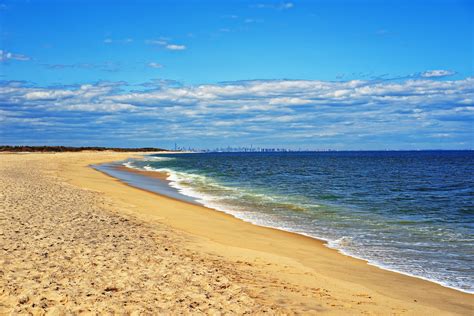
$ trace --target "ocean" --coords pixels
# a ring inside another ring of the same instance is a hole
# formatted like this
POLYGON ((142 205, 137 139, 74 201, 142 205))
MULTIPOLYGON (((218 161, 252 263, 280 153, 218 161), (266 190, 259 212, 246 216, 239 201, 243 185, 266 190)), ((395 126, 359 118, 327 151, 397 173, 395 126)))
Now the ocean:
POLYGON ((240 219, 259 225, 276 228, 309 236, 327 241, 327 245, 347 255, 367 260, 371 264, 386 269, 430 280, 465 292, 474 293, 474 151, 383 151, 377 152, 309 152, 273 153, 201 153, 153 155, 140 159, 123 162, 126 167, 152 171, 165 171, 169 173, 169 184, 164 183, 156 184, 160 180, 148 179, 148 184, 132 176, 117 172, 106 166, 98 168, 131 184, 148 188, 164 194, 203 205, 213 209, 231 214, 240 219))

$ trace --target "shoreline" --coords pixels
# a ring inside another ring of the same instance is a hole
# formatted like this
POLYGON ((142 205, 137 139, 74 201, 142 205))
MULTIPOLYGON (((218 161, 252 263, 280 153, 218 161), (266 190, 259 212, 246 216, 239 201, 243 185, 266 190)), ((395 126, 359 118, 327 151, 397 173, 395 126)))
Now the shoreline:
MULTIPOLYGON (((160 256, 181 251, 186 259, 191 252, 195 258, 185 262, 183 269, 195 269, 204 263, 226 272, 226 278, 249 293, 249 297, 263 305, 286 310, 286 314, 326 313, 335 315, 346 314, 448 314, 469 315, 474 308, 472 295, 444 287, 435 283, 374 267, 359 259, 347 256, 325 246, 323 241, 294 233, 255 225, 236 218, 228 214, 156 194, 132 186, 90 167, 90 165, 116 161, 138 156, 138 153, 122 154, 100 153, 76 153, 72 154, 40 154, 22 155, 6 159, 13 165, 25 160, 24 167, 35 166, 54 178, 55 183, 67 183, 69 188, 93 193, 106 199, 105 207, 112 208, 114 212, 143 223, 157 231, 169 231, 165 240, 171 245, 175 245, 171 252, 162 252, 160 256)), ((136 234, 125 235, 131 241, 140 240, 136 234)), ((116 280, 122 283, 124 276, 117 275, 116 280)), ((186 283, 181 290, 190 291, 186 283)), ((179 277, 183 270, 179 270, 175 276, 179 277)), ((70 275, 75 279, 81 276, 70 275)), ((179 298, 171 296, 172 301, 179 298)))
MULTIPOLYGON (((405 283, 405 289, 399 289, 401 293, 396 293, 395 287, 388 286, 393 293, 394 298, 400 298, 397 294, 401 294, 405 295, 412 292, 417 292, 423 298, 413 299, 413 303, 418 303, 425 299, 437 306, 438 299, 432 297, 439 294, 449 301, 453 298, 459 296, 464 297, 463 301, 466 303, 472 298, 472 294, 448 287, 426 279, 382 268, 371 264, 366 260, 354 257, 340 252, 336 249, 327 246, 326 241, 309 236, 276 228, 257 225, 250 222, 245 221, 227 213, 200 205, 195 205, 188 202, 147 190, 135 187, 105 173, 99 172, 107 177, 116 181, 128 187, 138 190, 143 191, 155 196, 160 199, 173 201, 178 204, 184 204, 195 209, 199 209, 199 213, 204 212, 203 216, 211 218, 215 217, 238 226, 244 226, 250 230, 265 233, 263 234, 287 238, 310 247, 316 247, 318 251, 329 257, 333 262, 329 264, 332 270, 338 274, 341 272, 333 263, 337 263, 343 261, 356 270, 363 270, 363 274, 368 273, 377 275, 366 278, 357 276, 345 271, 342 274, 351 282, 355 281, 356 284, 375 288, 377 292, 380 291, 385 292, 387 289, 387 285, 382 285, 387 279, 379 281, 378 277, 387 278, 397 286, 403 286, 405 283)), ((212 234, 207 234, 179 222, 174 219, 167 217, 166 224, 178 229, 202 237, 209 238, 220 243, 224 242, 226 245, 235 246, 240 243, 234 241, 224 240, 212 234)), ((239 245, 238 247, 267 252, 285 256, 295 259, 301 264, 308 268, 314 268, 314 264, 315 258, 305 258, 301 256, 295 256, 292 251, 279 251, 274 248, 272 249, 251 246, 251 247, 239 245)), ((156 173, 152 171, 140 171, 128 168, 131 172, 144 173, 156 173)), ((341 278, 341 281, 349 281, 341 278)), ((469 304, 474 308, 474 304, 469 304)))
MULTIPOLYGON (((450 286, 422 276, 419 276, 390 268, 377 263, 371 262, 370 260, 347 253, 342 250, 330 245, 330 241, 322 238, 312 236, 301 232, 291 231, 291 230, 273 226, 260 224, 241 218, 229 212, 210 207, 198 202, 197 203, 198 205, 210 211, 222 213, 240 221, 259 227, 272 229, 283 232, 309 238, 323 244, 324 247, 335 251, 340 255, 362 261, 366 264, 382 270, 429 282, 451 290, 459 291, 461 293, 474 295, 474 293, 450 286)), ((168 180, 169 173, 165 172, 157 171, 144 170, 128 167, 122 164, 117 164, 121 161, 114 162, 113 168, 122 172, 134 174, 144 177, 153 178, 167 185, 171 188, 170 184, 171 180, 168 180)), ((185 203, 191 203, 188 201, 175 196, 171 196, 161 192, 125 182, 121 179, 109 174, 105 171, 99 170, 100 172, 129 186, 143 190, 159 196, 176 200, 185 203)), ((181 195, 185 196, 185 195, 180 192, 181 195)))

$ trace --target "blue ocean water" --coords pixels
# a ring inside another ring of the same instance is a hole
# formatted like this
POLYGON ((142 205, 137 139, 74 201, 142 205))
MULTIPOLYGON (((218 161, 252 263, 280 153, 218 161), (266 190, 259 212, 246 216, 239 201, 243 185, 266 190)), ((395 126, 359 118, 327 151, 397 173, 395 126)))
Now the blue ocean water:
POLYGON ((474 151, 418 151, 414 152, 322 152, 300 153, 214 153, 162 154, 148 157, 143 160, 133 160, 125 163, 128 167, 169 172, 170 184, 184 195, 189 196, 206 206, 232 214, 237 217, 256 224, 278 228, 326 240, 328 244, 346 254, 367 260, 372 264, 388 269, 423 278, 467 292, 474 293, 474 151))

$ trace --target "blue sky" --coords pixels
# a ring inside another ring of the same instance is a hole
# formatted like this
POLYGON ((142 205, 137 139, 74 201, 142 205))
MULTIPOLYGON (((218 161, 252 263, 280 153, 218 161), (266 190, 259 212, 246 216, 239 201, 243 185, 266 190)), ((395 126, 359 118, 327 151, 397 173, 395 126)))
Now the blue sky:
POLYGON ((175 141, 180 145, 206 148, 231 145, 277 146, 294 148, 385 149, 474 148, 473 35, 474 7, 471 1, 147 1, 0 1, 0 144, 53 144, 172 147, 175 141))

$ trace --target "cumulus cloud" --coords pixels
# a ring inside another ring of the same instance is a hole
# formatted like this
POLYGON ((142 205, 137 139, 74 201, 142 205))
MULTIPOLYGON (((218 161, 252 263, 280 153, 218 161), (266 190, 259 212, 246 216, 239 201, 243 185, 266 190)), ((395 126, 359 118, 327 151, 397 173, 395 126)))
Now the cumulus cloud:
POLYGON ((185 85, 164 81, 154 84, 145 84, 137 90, 130 90, 126 83, 102 82, 70 87, 41 87, 19 82, 3 82, 0 86, 0 110, 18 114, 14 117, 32 117, 55 118, 45 121, 68 126, 79 133, 74 124, 100 131, 100 135, 120 135, 121 139, 186 139, 190 142, 200 142, 206 139, 216 142, 222 141, 275 142, 287 141, 293 144, 307 144, 312 141, 334 148, 335 144, 367 143, 371 137, 382 139, 379 146, 384 146, 388 140, 395 139, 400 142, 425 144, 428 139, 443 140, 474 145, 472 141, 472 124, 474 120, 474 77, 460 80, 440 81, 429 79, 408 79, 396 81, 382 81, 356 80, 335 82, 310 80, 262 80, 227 82, 219 84, 185 85), (451 137, 439 138, 447 133, 451 137))
POLYGON ((442 77, 451 76, 455 74, 455 72, 450 70, 429 70, 431 71, 426 71, 421 73, 421 77, 428 78, 433 78, 442 77))
POLYGON ((26 61, 30 60, 30 57, 27 56, 22 54, 17 54, 9 52, 4 50, 0 50, 0 62, 5 62, 11 60, 22 61, 26 61))

